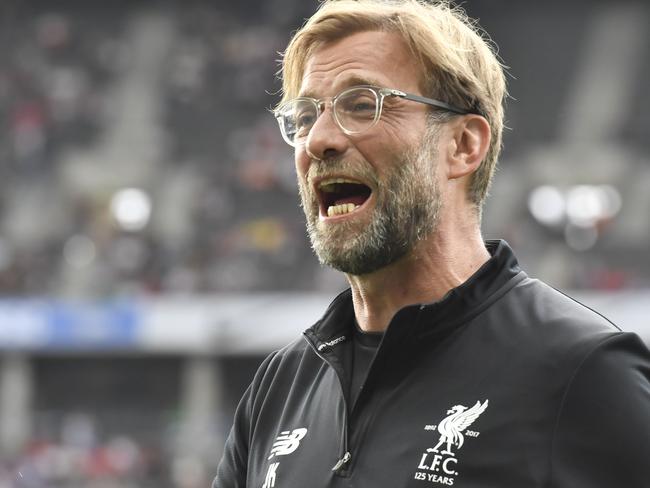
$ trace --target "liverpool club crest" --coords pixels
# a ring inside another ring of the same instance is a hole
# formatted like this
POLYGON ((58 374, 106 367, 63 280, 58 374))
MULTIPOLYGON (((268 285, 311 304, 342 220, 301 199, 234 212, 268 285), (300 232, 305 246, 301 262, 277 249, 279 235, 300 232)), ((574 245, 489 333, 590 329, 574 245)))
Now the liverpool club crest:
POLYGON ((425 425, 425 431, 437 431, 439 437, 435 446, 427 449, 422 455, 415 477, 416 480, 424 481, 451 486, 455 482, 455 477, 459 474, 457 470, 458 460, 456 454, 464 445, 465 437, 478 437, 480 433, 468 429, 488 407, 488 399, 483 402, 477 401, 471 408, 463 405, 455 405, 447 411, 447 416, 437 425, 425 425))

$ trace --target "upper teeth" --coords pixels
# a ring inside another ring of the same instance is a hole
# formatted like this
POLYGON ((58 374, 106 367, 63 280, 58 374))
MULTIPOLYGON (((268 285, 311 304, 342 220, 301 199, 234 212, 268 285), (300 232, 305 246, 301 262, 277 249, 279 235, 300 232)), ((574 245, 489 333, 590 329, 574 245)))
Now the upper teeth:
POLYGON ((359 184, 359 182, 353 180, 342 178, 333 178, 331 179, 324 180, 319 183, 319 189, 326 192, 332 192, 336 191, 336 184, 346 183, 359 184))

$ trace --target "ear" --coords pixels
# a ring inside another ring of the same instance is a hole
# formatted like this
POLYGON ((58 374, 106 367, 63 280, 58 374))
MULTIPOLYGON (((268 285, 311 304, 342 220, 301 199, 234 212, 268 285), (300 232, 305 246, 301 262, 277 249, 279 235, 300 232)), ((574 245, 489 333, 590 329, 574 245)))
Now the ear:
POLYGON ((448 147, 447 162, 448 160, 447 177, 450 179, 462 178, 475 172, 485 158, 488 150, 491 137, 490 127, 487 121, 484 117, 477 115, 470 114, 457 118, 450 126, 452 133, 452 140, 448 147))

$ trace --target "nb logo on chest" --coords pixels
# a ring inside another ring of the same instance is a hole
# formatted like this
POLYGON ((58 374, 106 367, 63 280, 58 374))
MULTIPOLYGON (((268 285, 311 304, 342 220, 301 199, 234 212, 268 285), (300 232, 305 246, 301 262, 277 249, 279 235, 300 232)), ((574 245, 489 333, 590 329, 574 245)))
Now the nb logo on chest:
POLYGON ((307 428, 299 428, 292 431, 283 431, 276 439, 271 450, 271 455, 267 458, 270 460, 275 456, 281 456, 293 453, 299 446, 301 441, 307 433, 307 428))

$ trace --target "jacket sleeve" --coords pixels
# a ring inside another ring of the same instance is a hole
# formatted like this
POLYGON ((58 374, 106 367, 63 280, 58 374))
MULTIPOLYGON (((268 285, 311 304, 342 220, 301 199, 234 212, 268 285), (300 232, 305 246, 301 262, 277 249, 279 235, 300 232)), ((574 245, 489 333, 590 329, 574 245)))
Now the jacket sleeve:
POLYGON ((247 488, 248 456, 252 434, 252 425, 254 425, 254 410, 255 399, 269 364, 276 353, 267 357, 258 369, 252 382, 245 392, 236 410, 233 425, 226 441, 222 457, 217 469, 216 477, 213 482, 212 488, 247 488))
POLYGON ((648 488, 650 484, 650 464, 648 456, 650 452, 650 352, 636 335, 627 333, 617 333, 598 344, 584 359, 575 372, 566 390, 557 422, 552 449, 550 488, 648 488))

